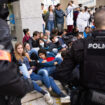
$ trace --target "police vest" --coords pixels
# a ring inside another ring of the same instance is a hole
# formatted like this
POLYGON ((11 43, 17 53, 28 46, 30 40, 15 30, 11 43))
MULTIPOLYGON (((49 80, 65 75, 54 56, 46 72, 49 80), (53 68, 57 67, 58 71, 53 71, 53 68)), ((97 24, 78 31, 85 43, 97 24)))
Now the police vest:
POLYGON ((85 40, 84 43, 84 63, 83 78, 83 83, 86 87, 91 88, 105 90, 105 38, 99 37, 90 37, 90 38, 85 40))

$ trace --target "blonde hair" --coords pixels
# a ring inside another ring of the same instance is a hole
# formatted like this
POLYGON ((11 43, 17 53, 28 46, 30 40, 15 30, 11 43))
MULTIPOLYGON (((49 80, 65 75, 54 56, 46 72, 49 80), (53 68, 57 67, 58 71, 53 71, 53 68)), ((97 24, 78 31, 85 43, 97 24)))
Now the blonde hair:
POLYGON ((24 48, 23 51, 22 55, 19 54, 17 50, 17 47, 20 45, 22 45, 23 48, 23 46, 23 44, 19 42, 18 41, 15 45, 15 51, 14 51, 16 59, 18 62, 19 60, 23 61, 23 58, 26 57, 27 57, 30 62, 31 60, 29 56, 24 50, 24 48))

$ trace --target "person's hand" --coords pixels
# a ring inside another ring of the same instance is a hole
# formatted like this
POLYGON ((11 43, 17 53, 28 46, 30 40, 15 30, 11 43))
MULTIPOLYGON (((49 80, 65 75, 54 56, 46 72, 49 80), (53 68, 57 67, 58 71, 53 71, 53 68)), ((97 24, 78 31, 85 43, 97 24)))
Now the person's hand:
POLYGON ((44 60, 43 59, 42 63, 46 63, 48 61, 44 60))
POLYGON ((62 48, 61 51, 62 52, 68 50, 66 48, 62 48))
POLYGON ((31 68, 28 72, 29 72, 29 75, 31 75, 33 71, 31 68))
POLYGON ((59 62, 54 62, 54 65, 57 65, 58 63, 59 62))

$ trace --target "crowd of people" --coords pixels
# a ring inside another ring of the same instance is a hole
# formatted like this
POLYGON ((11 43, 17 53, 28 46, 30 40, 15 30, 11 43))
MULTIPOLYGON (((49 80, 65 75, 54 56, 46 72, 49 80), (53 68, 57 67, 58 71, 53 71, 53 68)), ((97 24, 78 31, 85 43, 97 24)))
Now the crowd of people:
MULTIPOLYGON (((92 13, 88 7, 84 7, 81 3, 77 8, 71 0, 66 9, 66 13, 61 10, 61 4, 57 4, 54 8, 50 5, 47 13, 43 13, 43 32, 39 32, 37 31, 33 32, 33 37, 30 33, 30 29, 23 29, 24 36, 23 38, 23 42, 16 42, 14 50, 11 41, 10 30, 6 20, 9 14, 8 3, 14 2, 19 0, 0 0, 0 69, 0 105, 21 105, 21 98, 31 91, 35 90, 42 94, 45 100, 49 105, 53 105, 53 100, 51 96, 55 95, 61 99, 61 103, 69 103, 72 105, 105 105, 105 84, 104 80, 105 80, 105 50, 105 17, 104 19, 105 13, 105 6, 101 6, 98 8, 92 13), (67 93, 63 93, 63 92, 56 83, 55 79, 60 81, 62 84, 67 93), (47 89, 45 90, 40 86, 37 83, 38 80, 44 84, 47 89), (64 29, 64 16, 66 17, 67 25, 67 29, 64 29)), ((43 3, 42 6, 43 9, 43 3)))
MULTIPOLYGON (((33 36, 31 37, 29 29, 23 29, 24 34, 23 41, 22 43, 17 42, 15 46, 15 52, 14 50, 16 60, 17 60, 19 67, 20 72, 24 77, 25 78, 30 78, 33 82, 34 89, 36 90, 43 95, 44 95, 44 98, 48 104, 52 105, 53 104, 53 100, 51 97, 50 93, 55 92, 60 98, 62 103, 69 103, 70 101, 70 96, 67 95, 62 92, 55 82, 54 79, 58 78, 54 76, 54 74, 56 71, 58 66, 60 66, 67 54, 71 49, 71 47, 75 41, 86 38, 90 36, 92 36, 92 32, 95 30, 94 21, 94 12, 92 15, 88 7, 84 7, 81 5, 78 6, 80 7, 76 7, 73 3, 73 1, 70 1, 68 4, 66 11, 66 14, 61 8, 61 4, 57 4, 54 10, 53 8, 54 7, 50 5, 46 14, 43 14, 43 22, 46 24, 43 24, 43 32, 39 32, 37 31, 33 32, 33 36), (38 81, 36 80, 41 80, 42 82, 46 87, 48 91, 42 89, 35 81, 38 81), (64 29, 64 16, 66 17, 67 23, 67 29, 64 29)), ((77 70, 75 74, 74 74, 76 77, 76 79, 79 79, 79 71, 77 66, 76 70, 77 70)), ((105 7, 101 7, 99 8, 103 8, 105 7)), ((73 77, 72 75, 71 78, 73 77)))
POLYGON ((53 29, 59 29, 57 30, 61 32, 63 30, 64 26, 64 16, 66 19, 67 30, 70 34, 74 28, 75 27, 77 27, 79 31, 80 32, 84 32, 85 27, 88 26, 92 27, 93 25, 93 18, 95 10, 87 7, 88 6, 82 6, 84 5, 80 4, 77 6, 75 5, 73 1, 70 1, 68 4, 68 5, 65 12, 61 9, 62 5, 61 4, 57 4, 55 7, 51 5, 48 7, 48 11, 46 13, 44 10, 44 4, 41 4, 42 8, 43 25, 43 32, 45 32, 45 30, 51 31, 50 32, 51 34, 53 29))

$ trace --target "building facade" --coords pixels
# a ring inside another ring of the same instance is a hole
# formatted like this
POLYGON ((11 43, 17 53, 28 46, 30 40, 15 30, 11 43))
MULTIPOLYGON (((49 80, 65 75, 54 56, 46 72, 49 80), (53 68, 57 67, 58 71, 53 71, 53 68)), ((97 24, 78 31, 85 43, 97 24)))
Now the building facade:
POLYGON ((96 0, 96 5, 97 3, 96 7, 103 6, 105 6, 105 0, 96 0))
POLYGON ((83 4, 83 6, 94 7, 96 6, 96 0, 78 0, 78 4, 83 4))

